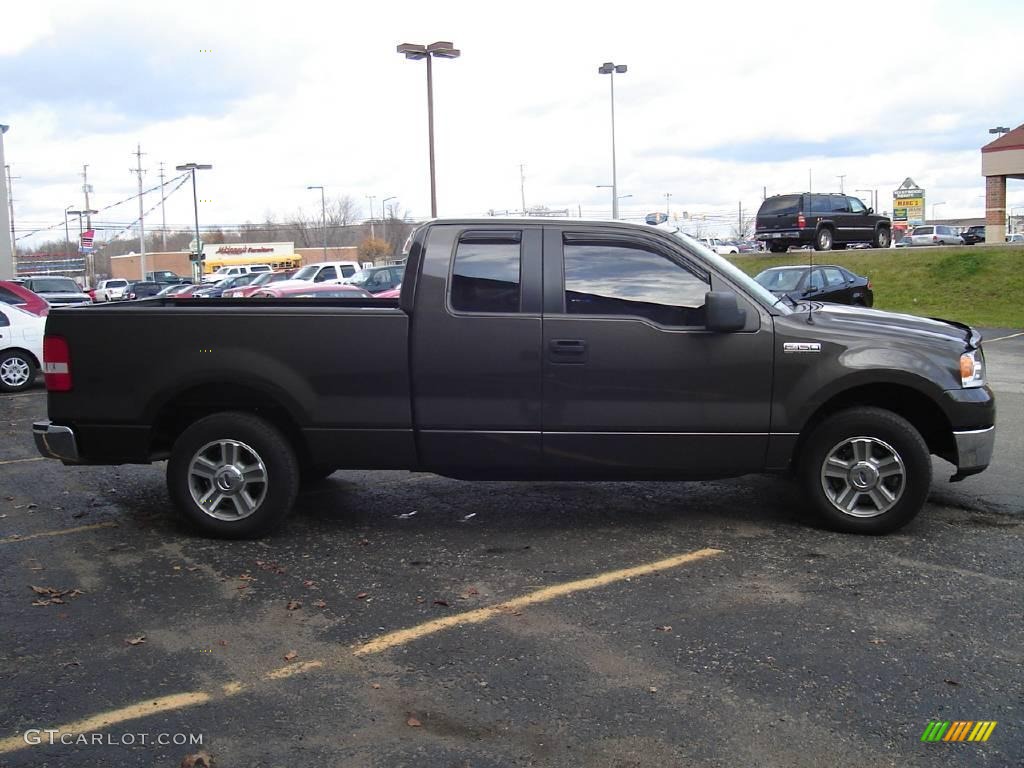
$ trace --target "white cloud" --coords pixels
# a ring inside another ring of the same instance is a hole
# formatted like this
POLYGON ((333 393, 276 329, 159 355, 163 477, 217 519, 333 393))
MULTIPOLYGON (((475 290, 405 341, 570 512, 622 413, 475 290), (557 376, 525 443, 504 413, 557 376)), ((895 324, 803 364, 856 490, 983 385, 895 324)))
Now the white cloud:
MULTIPOLYGON (((519 208, 519 163, 526 163, 526 202, 607 214, 610 171, 608 78, 596 73, 602 61, 625 62, 630 72, 616 79, 619 184, 625 210, 638 213, 664 207, 664 193, 671 192, 673 209, 732 212, 739 201, 755 207, 765 186, 769 193, 805 189, 812 168, 817 189, 836 189, 844 173, 846 189, 879 188, 880 207, 888 209, 891 189, 912 175, 948 215, 980 215, 983 191, 978 150, 990 124, 1017 124, 1024 61, 1016 54, 1024 11, 998 4, 923 3, 920 17, 900 21, 889 2, 824 7, 808 14, 806 4, 650 2, 636 7, 615 3, 417 3, 401 0, 387 5, 294 3, 254 11, 252 4, 180 2, 141 6, 126 2, 93 3, 92 18, 109 18, 117 34, 85 43, 126 49, 132 28, 150 42, 149 60, 170 62, 191 49, 213 79, 250 75, 246 91, 198 113, 152 119, 108 108, 104 93, 90 93, 89 78, 76 78, 76 49, 53 50, 71 76, 51 89, 78 89, 85 105, 73 109, 41 98, 41 104, 7 104, 7 161, 15 167, 18 225, 60 221, 62 207, 79 199, 81 164, 87 162, 97 208, 133 194, 132 152, 139 141, 146 152, 147 186, 155 182, 157 163, 210 162, 216 167, 200 177, 203 223, 231 224, 318 204, 306 184, 326 184, 331 194, 350 194, 366 207, 365 195, 394 196, 417 216, 428 214, 424 63, 404 61, 394 50, 397 43, 451 39, 463 50, 463 58, 434 64, 439 202, 442 216, 519 208)), ((16 15, 18 48, 0 49, 0 67, 81 20, 70 5, 16 15)), ((191 223, 191 199, 184 188, 167 203, 169 224, 187 226, 191 223)), ((126 54, 120 75, 134 89, 139 62, 126 54)), ((135 205, 115 210, 117 221, 134 219, 135 205)), ((1011 185, 1011 204, 1024 204, 1024 193, 1011 185)))

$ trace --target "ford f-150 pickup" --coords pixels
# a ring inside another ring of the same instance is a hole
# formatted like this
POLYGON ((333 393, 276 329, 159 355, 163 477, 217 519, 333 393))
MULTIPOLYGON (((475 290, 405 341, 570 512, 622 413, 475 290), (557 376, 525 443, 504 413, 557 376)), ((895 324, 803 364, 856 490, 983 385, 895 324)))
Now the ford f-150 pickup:
POLYGON ((52 310, 47 321, 44 354, 49 419, 33 426, 39 452, 69 464, 166 463, 167 485, 175 506, 204 532, 225 537, 257 536, 284 520, 303 481, 319 479, 339 468, 408 469, 467 479, 701 479, 765 472, 795 473, 810 507, 831 527, 850 532, 884 533, 908 523, 923 506, 932 480, 932 453, 955 465, 954 481, 985 469, 992 454, 996 413, 978 333, 960 323, 776 298, 722 257, 663 227, 604 221, 433 220, 414 231, 399 299, 299 299, 203 300, 168 298, 52 310), (112 340, 129 338, 138 355, 107 355, 112 340))

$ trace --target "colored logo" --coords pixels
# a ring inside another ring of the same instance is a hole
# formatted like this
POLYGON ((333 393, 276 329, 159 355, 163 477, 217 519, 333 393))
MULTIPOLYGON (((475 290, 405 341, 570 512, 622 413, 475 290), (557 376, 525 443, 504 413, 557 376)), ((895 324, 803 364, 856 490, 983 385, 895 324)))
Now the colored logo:
POLYGON ((997 721, 930 721, 921 736, 921 742, 936 742, 940 741, 949 742, 983 742, 988 740, 997 725, 997 721))

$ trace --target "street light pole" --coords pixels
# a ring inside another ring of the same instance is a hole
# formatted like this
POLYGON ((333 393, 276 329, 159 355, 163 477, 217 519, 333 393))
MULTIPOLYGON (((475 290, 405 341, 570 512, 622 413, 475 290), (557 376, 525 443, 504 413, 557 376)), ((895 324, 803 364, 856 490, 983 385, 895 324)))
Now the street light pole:
POLYGON ((434 139, 432 72, 432 58, 440 58, 455 59, 461 55, 461 51, 455 48, 453 42, 439 41, 428 45, 404 43, 397 46, 396 51, 411 60, 426 59, 428 115, 428 131, 429 165, 431 197, 431 217, 436 219, 437 215, 436 183, 434 139))
POLYGON ((932 203, 932 220, 934 224, 936 217, 935 211, 938 206, 947 204, 944 202, 932 203))
POLYGON ((612 219, 618 219, 619 213, 617 189, 617 171, 616 154, 614 77, 615 73, 624 74, 627 70, 627 65, 617 65, 611 62, 606 62, 598 68, 600 74, 610 74, 611 116, 612 169, 612 219))
MULTIPOLYGON (((7 190, 5 184, 0 184, 0 280, 10 279, 15 276, 14 259, 14 240, 10 236, 10 224, 8 220, 7 190)), ((0 124, 0 170, 4 167, 4 144, 3 135, 8 131, 8 125, 0 124)))
POLYGON ((194 203, 195 237, 196 246, 193 262, 193 279, 197 282, 201 281, 203 270, 202 259, 203 261, 203 245, 200 236, 200 231, 198 215, 198 205, 196 175, 196 170, 207 170, 212 169, 212 164, 204 164, 189 163, 176 166, 176 170, 181 171, 189 171, 191 175, 194 203))
POLYGON ((308 190, 317 189, 321 190, 322 208, 323 246, 322 255, 323 253, 323 261, 327 262, 327 237, 326 216, 325 193, 325 188, 321 185, 311 185, 306 187, 308 190))
POLYGON ((388 201, 395 199, 397 199, 397 196, 389 196, 382 199, 381 207, 383 238, 387 242, 387 215, 385 206, 388 201))
POLYGON ((369 219, 371 227, 371 239, 375 239, 375 233, 373 211, 373 202, 377 197, 374 195, 365 195, 369 201, 369 219))
POLYGON ((70 254, 69 250, 70 242, 70 237, 67 214, 72 207, 70 205, 65 208, 64 213, 65 233, 66 237, 65 244, 65 259, 66 261, 70 259, 70 254))

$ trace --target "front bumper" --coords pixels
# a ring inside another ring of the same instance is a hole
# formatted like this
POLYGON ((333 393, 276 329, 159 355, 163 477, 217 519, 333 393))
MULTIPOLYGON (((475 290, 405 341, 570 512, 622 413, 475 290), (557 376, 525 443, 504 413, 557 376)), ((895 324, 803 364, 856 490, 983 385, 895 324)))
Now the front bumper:
POLYGON ((72 428, 54 425, 50 420, 33 422, 33 435, 37 449, 43 457, 58 459, 65 463, 78 463, 80 458, 76 438, 72 428))
POLYGON ((957 453, 957 473, 950 478, 950 482, 956 482, 968 476, 982 472, 990 463, 994 448, 995 436, 995 425, 987 428, 953 432, 957 453))

